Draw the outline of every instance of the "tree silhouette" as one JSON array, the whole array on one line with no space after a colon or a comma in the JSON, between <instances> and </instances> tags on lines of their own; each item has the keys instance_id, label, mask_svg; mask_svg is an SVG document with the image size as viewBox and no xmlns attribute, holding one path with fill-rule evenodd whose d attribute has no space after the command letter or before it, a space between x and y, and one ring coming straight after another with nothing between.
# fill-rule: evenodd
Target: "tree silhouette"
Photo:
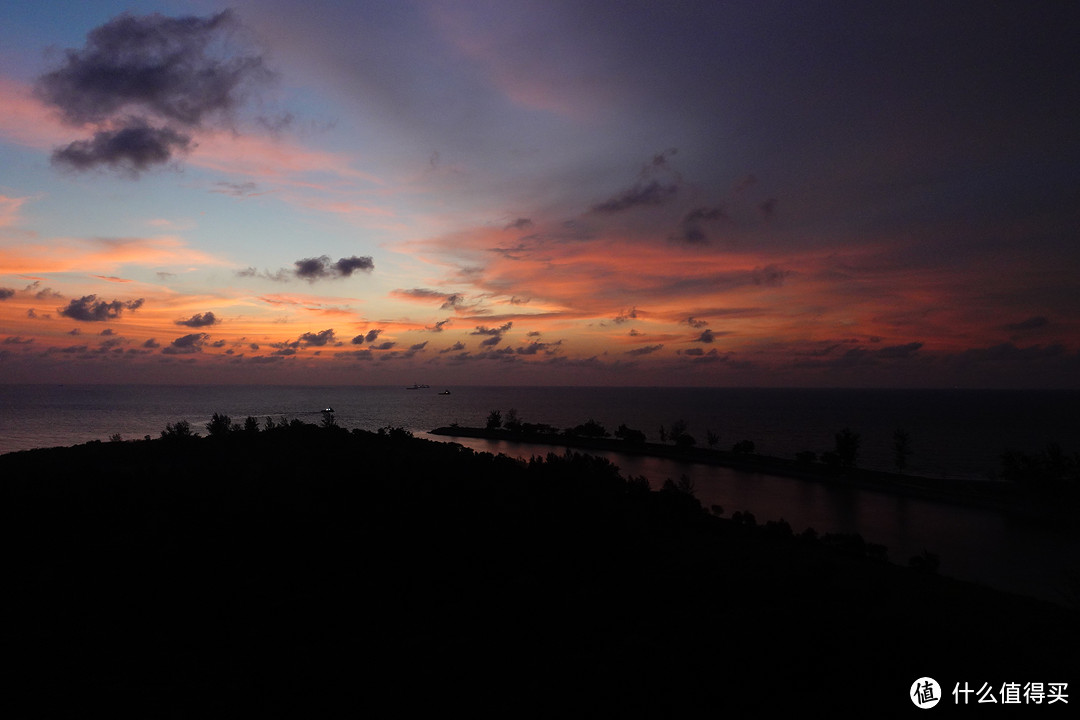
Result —
<instances>
[{"instance_id":1,"label":"tree silhouette","mask_svg":"<svg viewBox=\"0 0 1080 720\"><path fill-rule=\"evenodd\" d=\"M512 432L521 432L523 428L523 424L518 415L516 408L510 408L507 412L504 424L505 429Z\"/></svg>"},{"instance_id":2,"label":"tree silhouette","mask_svg":"<svg viewBox=\"0 0 1080 720\"><path fill-rule=\"evenodd\" d=\"M614 433L614 436L621 439L628 444L638 446L645 445L646 441L646 436L642 431L630 428L624 424L621 424Z\"/></svg>"},{"instance_id":3,"label":"tree silhouette","mask_svg":"<svg viewBox=\"0 0 1080 720\"><path fill-rule=\"evenodd\" d=\"M214 412L211 420L205 426L210 437L223 437L229 434L232 427L231 418L227 415Z\"/></svg>"},{"instance_id":4,"label":"tree silhouette","mask_svg":"<svg viewBox=\"0 0 1080 720\"><path fill-rule=\"evenodd\" d=\"M167 424L164 430L160 431L162 439L173 440L179 440L199 437L198 434L193 432L189 422L185 420L181 420L173 424Z\"/></svg>"},{"instance_id":5,"label":"tree silhouette","mask_svg":"<svg viewBox=\"0 0 1080 720\"><path fill-rule=\"evenodd\" d=\"M852 432L849 428L845 428L835 435L835 452L838 458L840 466L846 468L852 468L856 466L857 457L861 440L859 434Z\"/></svg>"},{"instance_id":6,"label":"tree silhouette","mask_svg":"<svg viewBox=\"0 0 1080 720\"><path fill-rule=\"evenodd\" d=\"M904 473L907 467L907 460L912 452L910 435L904 428L897 428L894 432L894 441L895 463L897 469L900 473Z\"/></svg>"}]
</instances>

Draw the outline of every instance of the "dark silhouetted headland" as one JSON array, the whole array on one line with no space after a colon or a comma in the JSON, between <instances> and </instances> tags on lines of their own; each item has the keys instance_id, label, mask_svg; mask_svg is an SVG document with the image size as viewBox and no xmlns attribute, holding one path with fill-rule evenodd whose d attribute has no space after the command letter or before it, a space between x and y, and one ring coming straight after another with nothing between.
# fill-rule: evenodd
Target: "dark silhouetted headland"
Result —
<instances>
[{"instance_id":1,"label":"dark silhouetted headland","mask_svg":"<svg viewBox=\"0 0 1080 720\"><path fill-rule=\"evenodd\" d=\"M599 458L570 453L525 462L416 438L399 428L367 433L339 428L330 416L319 426L297 422L232 424L216 417L206 438L178 422L155 440L101 443L0 455L0 506L4 544L4 653L18 668L5 679L11 717L57 716L71 712L136 717L276 716L319 717L379 713L497 712L508 717L549 714L685 716L689 711L733 718L787 711L881 718L918 711L906 697L914 679L930 675L944 684L1073 681L1079 628L1075 611L939 577L930 558L917 568L893 566L859 537L796 535L784 522L759 522L747 513L724 519L702 508L689 487L674 482L658 492Z\"/></svg>"}]
</instances>

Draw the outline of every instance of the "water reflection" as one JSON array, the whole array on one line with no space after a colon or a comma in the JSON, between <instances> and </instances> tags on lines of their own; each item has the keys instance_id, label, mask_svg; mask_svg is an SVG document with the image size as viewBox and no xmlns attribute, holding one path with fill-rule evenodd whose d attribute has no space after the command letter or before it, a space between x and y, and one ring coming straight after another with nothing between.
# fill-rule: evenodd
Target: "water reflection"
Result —
<instances>
[{"instance_id":1,"label":"water reflection","mask_svg":"<svg viewBox=\"0 0 1080 720\"><path fill-rule=\"evenodd\" d=\"M824 533L860 533L867 541L886 545L891 562L906 565L910 557L928 551L941 556L940 573L1061 603L1066 573L1077 570L1080 542L1074 537L1065 538L1049 529L1019 522L997 511L955 505L884 493L657 458L596 452L618 466L624 476L645 476L656 489L666 480L686 475L695 483L695 494L706 508L719 504L727 517L736 511L751 511L759 521L786 519L796 533L808 528ZM527 459L531 457L564 452L565 448L484 439L452 438L456 442L479 451Z\"/></svg>"}]
</instances>

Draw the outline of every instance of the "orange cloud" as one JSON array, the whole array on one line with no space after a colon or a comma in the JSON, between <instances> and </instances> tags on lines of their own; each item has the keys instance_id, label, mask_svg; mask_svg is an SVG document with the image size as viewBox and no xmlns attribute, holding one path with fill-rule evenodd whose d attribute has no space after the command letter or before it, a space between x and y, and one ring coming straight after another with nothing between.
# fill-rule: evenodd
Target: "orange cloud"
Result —
<instances>
[{"instance_id":1,"label":"orange cloud","mask_svg":"<svg viewBox=\"0 0 1080 720\"><path fill-rule=\"evenodd\" d=\"M332 177L380 185L384 184L380 178L352 167L352 159L331 153L308 149L283 140L251 135L223 132L201 133L197 138L198 145L187 160L194 165L228 174L238 174L321 189L323 185L305 176L318 178Z\"/></svg>"},{"instance_id":2,"label":"orange cloud","mask_svg":"<svg viewBox=\"0 0 1080 720\"><path fill-rule=\"evenodd\" d=\"M153 267L183 265L223 266L228 264L223 260L190 247L180 238L173 236L159 236L144 238L135 237L119 238L58 238L51 240L49 245L5 242L0 259L0 273L17 274L36 274L65 272L100 273L115 271L125 266Z\"/></svg>"}]
</instances>

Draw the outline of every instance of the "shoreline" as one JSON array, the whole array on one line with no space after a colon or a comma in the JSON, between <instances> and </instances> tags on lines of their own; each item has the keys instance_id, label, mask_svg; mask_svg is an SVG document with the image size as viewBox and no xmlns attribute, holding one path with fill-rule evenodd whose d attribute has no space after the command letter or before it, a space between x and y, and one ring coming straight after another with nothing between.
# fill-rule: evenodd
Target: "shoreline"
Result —
<instances>
[{"instance_id":1,"label":"shoreline","mask_svg":"<svg viewBox=\"0 0 1080 720\"><path fill-rule=\"evenodd\" d=\"M495 440L587 451L611 452L723 467L745 472L772 475L954 504L982 507L1012 512L1030 512L1036 509L1020 495L1017 488L1003 481L983 481L931 477L852 467L845 468L772 456L650 442L632 443L621 439L567 435L559 433L516 432L502 429L456 426L442 426L429 431L434 436Z\"/></svg>"}]
</instances>

